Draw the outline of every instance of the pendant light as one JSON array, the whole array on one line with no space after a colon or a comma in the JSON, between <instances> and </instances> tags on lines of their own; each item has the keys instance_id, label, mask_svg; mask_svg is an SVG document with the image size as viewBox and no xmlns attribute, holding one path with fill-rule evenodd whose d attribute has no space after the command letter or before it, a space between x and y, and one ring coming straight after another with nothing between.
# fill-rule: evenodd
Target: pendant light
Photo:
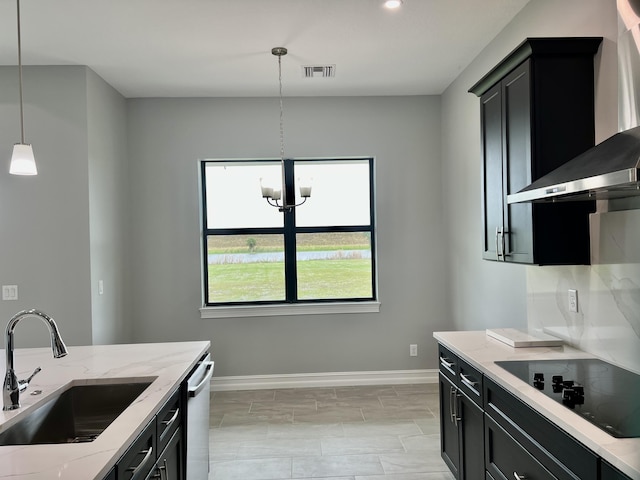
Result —
<instances>
[{"instance_id":1,"label":"pendant light","mask_svg":"<svg viewBox=\"0 0 640 480\"><path fill-rule=\"evenodd\" d=\"M25 143L24 120L23 91L22 65L21 48L20 0L17 0L17 23L18 45L18 61L20 105L20 114L21 142L14 145L10 166L9 173L16 175L37 175L37 169L33 152L32 146Z\"/></svg>"}]
</instances>

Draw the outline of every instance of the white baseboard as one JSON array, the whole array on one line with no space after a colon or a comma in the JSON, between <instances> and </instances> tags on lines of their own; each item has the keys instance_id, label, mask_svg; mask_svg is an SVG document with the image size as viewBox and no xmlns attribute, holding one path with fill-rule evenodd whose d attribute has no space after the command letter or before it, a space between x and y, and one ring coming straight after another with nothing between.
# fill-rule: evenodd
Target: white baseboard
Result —
<instances>
[{"instance_id":1,"label":"white baseboard","mask_svg":"<svg viewBox=\"0 0 640 480\"><path fill-rule=\"evenodd\" d=\"M213 377L211 381L211 390L216 391L250 390L286 388L325 387L371 385L388 385L438 383L438 369L421 369L419 370L365 371L361 372L342 372L260 375Z\"/></svg>"}]
</instances>

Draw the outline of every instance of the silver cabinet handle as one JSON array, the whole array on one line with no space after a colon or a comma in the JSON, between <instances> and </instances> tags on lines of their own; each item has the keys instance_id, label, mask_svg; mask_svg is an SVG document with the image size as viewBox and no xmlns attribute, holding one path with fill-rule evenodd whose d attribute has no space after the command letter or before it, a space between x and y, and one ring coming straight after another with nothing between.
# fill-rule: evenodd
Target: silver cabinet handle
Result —
<instances>
[{"instance_id":1,"label":"silver cabinet handle","mask_svg":"<svg viewBox=\"0 0 640 480\"><path fill-rule=\"evenodd\" d=\"M440 359L440 363L444 366L450 369L454 366L454 362L449 362L446 358L441 356Z\"/></svg>"},{"instance_id":2,"label":"silver cabinet handle","mask_svg":"<svg viewBox=\"0 0 640 480\"><path fill-rule=\"evenodd\" d=\"M458 402L457 400L460 395L457 389L455 389L454 394L454 422L457 427L458 423L458 422L462 421L462 418L463 417L459 416L458 407Z\"/></svg>"},{"instance_id":3,"label":"silver cabinet handle","mask_svg":"<svg viewBox=\"0 0 640 480\"><path fill-rule=\"evenodd\" d=\"M478 397L481 393L477 390L476 385L478 385L478 382L475 382L468 377L467 375L460 373L461 382L475 393Z\"/></svg>"},{"instance_id":4,"label":"silver cabinet handle","mask_svg":"<svg viewBox=\"0 0 640 480\"><path fill-rule=\"evenodd\" d=\"M495 241L497 260L500 260L501 254L499 246L499 237L501 233L502 228L503 227L500 226L496 227L495 240Z\"/></svg>"},{"instance_id":5,"label":"silver cabinet handle","mask_svg":"<svg viewBox=\"0 0 640 480\"><path fill-rule=\"evenodd\" d=\"M454 387L450 385L449 398L450 418L451 423L455 422L454 418L455 418L454 408L455 410L454 403L454 399L453 401L454 395Z\"/></svg>"},{"instance_id":6,"label":"silver cabinet handle","mask_svg":"<svg viewBox=\"0 0 640 480\"><path fill-rule=\"evenodd\" d=\"M165 427L165 431L169 430L171 426L175 421L177 419L180 412L180 410L178 407L172 417L168 420L162 422Z\"/></svg>"},{"instance_id":7,"label":"silver cabinet handle","mask_svg":"<svg viewBox=\"0 0 640 480\"><path fill-rule=\"evenodd\" d=\"M461 381L467 385L468 386L475 388L475 384L476 386L478 382L475 382L470 379L467 375L460 373Z\"/></svg>"},{"instance_id":8,"label":"silver cabinet handle","mask_svg":"<svg viewBox=\"0 0 640 480\"><path fill-rule=\"evenodd\" d=\"M163 461L163 466L160 467L160 479L163 480L170 480L169 477L167 466L167 462L166 457Z\"/></svg>"},{"instance_id":9,"label":"silver cabinet handle","mask_svg":"<svg viewBox=\"0 0 640 480\"><path fill-rule=\"evenodd\" d=\"M153 448L150 446L148 450L143 450L139 453L144 453L145 455L142 461L135 467L130 468L127 470L132 472L131 479L134 479L139 472L149 460L151 457L153 452Z\"/></svg>"},{"instance_id":10,"label":"silver cabinet handle","mask_svg":"<svg viewBox=\"0 0 640 480\"><path fill-rule=\"evenodd\" d=\"M518 473L514 471L514 478L517 480L526 480L526 476L523 475L519 475Z\"/></svg>"}]
</instances>

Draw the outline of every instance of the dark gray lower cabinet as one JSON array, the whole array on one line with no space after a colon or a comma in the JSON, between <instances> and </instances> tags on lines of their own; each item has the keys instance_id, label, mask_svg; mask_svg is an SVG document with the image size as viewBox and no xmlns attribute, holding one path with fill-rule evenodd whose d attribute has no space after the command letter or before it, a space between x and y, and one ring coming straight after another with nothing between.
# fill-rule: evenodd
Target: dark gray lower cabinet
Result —
<instances>
[{"instance_id":1,"label":"dark gray lower cabinet","mask_svg":"<svg viewBox=\"0 0 640 480\"><path fill-rule=\"evenodd\" d=\"M502 480L524 479L529 480L632 480L567 433L444 346L439 345L439 381L441 456L457 480L469 479Z\"/></svg>"},{"instance_id":2,"label":"dark gray lower cabinet","mask_svg":"<svg viewBox=\"0 0 640 480\"><path fill-rule=\"evenodd\" d=\"M601 480L633 480L627 476L605 461L603 459L601 466Z\"/></svg>"},{"instance_id":3,"label":"dark gray lower cabinet","mask_svg":"<svg viewBox=\"0 0 640 480\"><path fill-rule=\"evenodd\" d=\"M184 430L182 426L183 410L182 406L186 385L182 385L170 397L119 460L113 469L104 480L185 480L185 447Z\"/></svg>"},{"instance_id":4,"label":"dark gray lower cabinet","mask_svg":"<svg viewBox=\"0 0 640 480\"><path fill-rule=\"evenodd\" d=\"M483 440L483 411L446 377L440 373L440 392L441 450L443 459L457 479L480 480L485 479Z\"/></svg>"},{"instance_id":5,"label":"dark gray lower cabinet","mask_svg":"<svg viewBox=\"0 0 640 480\"><path fill-rule=\"evenodd\" d=\"M493 381L485 377L484 407L485 415L485 450L487 469L496 479L501 479L503 475L510 480L516 478L516 474L530 480L545 479L576 480L598 480L598 471L599 459L593 452ZM528 456L519 457L515 452L525 452ZM509 463L511 458L523 463Z\"/></svg>"}]
</instances>

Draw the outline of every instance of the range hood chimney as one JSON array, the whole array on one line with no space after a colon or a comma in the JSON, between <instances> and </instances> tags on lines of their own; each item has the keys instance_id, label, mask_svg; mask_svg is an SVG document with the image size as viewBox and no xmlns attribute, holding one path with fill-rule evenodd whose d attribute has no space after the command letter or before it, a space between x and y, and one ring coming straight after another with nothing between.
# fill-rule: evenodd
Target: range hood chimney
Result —
<instances>
[{"instance_id":1,"label":"range hood chimney","mask_svg":"<svg viewBox=\"0 0 640 480\"><path fill-rule=\"evenodd\" d=\"M618 198L640 196L640 0L617 0L618 18L618 104L619 132L601 143L569 161L518 192L507 196L507 203L571 201Z\"/></svg>"}]
</instances>

